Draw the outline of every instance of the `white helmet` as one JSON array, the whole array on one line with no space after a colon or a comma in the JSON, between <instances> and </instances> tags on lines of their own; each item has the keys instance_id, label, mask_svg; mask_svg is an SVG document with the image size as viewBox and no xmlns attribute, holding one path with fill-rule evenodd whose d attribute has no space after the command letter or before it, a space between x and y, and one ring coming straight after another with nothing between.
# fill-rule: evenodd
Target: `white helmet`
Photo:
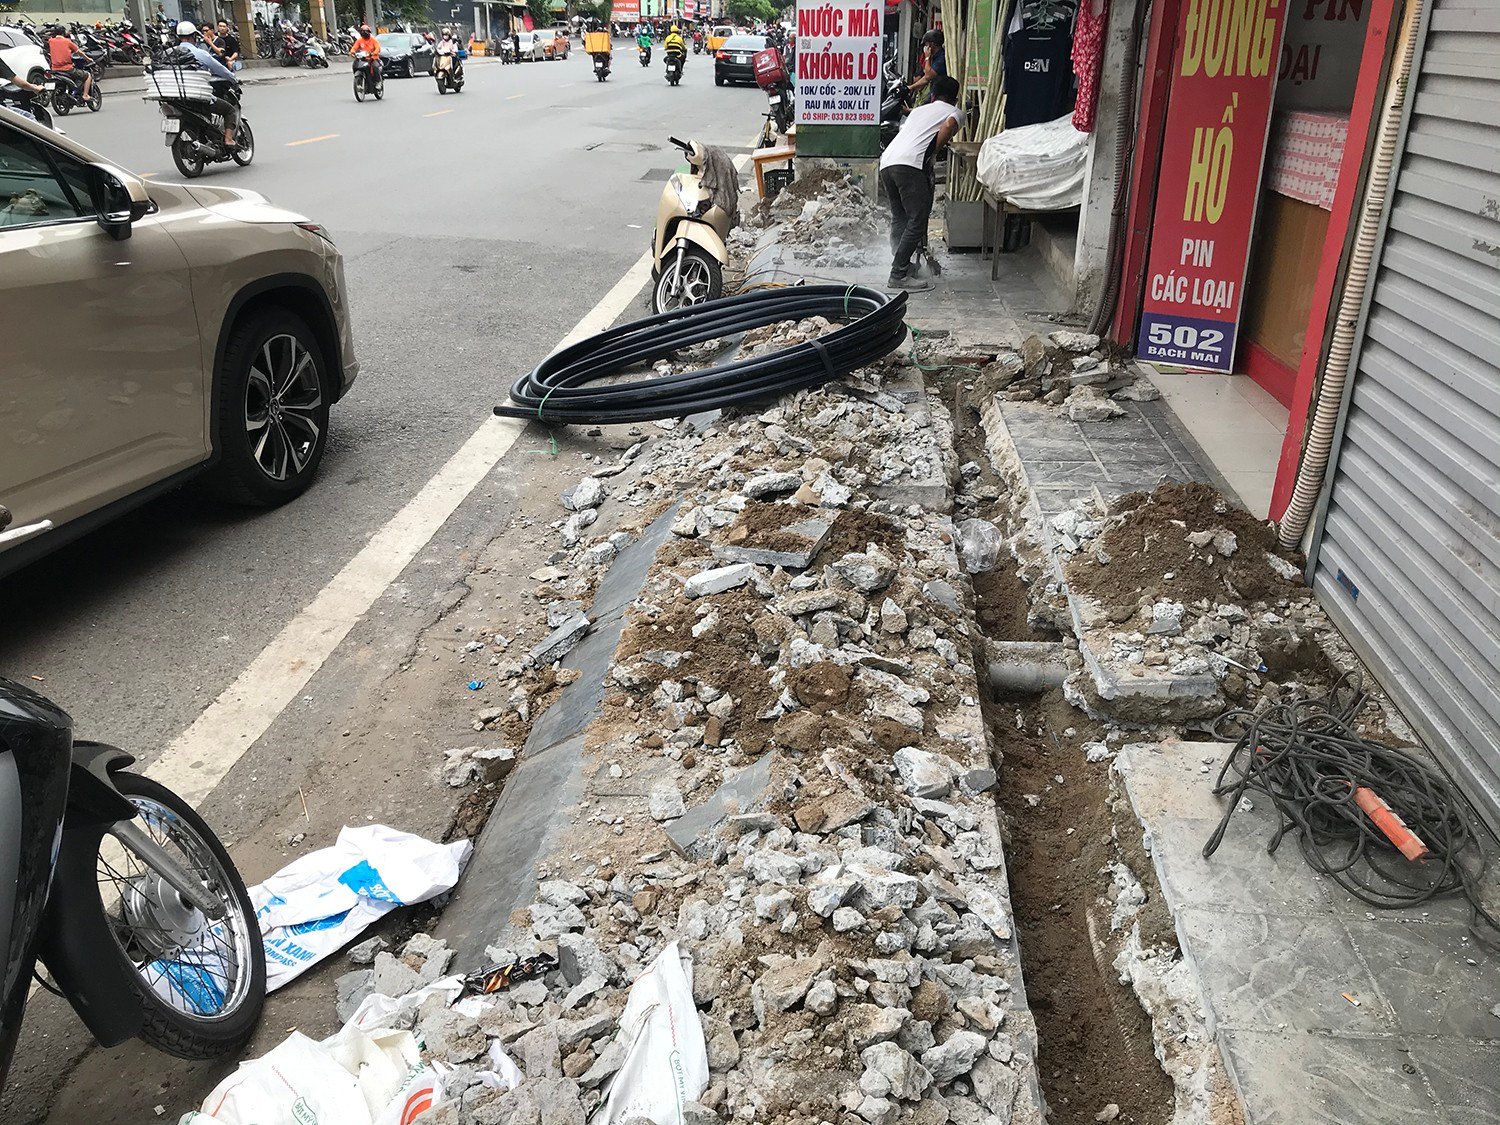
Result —
<instances>
[{"instance_id":1,"label":"white helmet","mask_svg":"<svg viewBox=\"0 0 1500 1125\"><path fill-rule=\"evenodd\" d=\"M179 38L194 37L199 34L199 29L192 20L182 20L177 24L176 31Z\"/></svg>"}]
</instances>

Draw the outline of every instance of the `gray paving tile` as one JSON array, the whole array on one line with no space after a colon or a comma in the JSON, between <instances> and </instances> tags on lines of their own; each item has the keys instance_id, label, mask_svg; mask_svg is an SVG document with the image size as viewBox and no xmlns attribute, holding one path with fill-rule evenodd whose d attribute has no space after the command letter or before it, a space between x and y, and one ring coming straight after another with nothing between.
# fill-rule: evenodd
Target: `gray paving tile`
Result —
<instances>
[{"instance_id":1,"label":"gray paving tile","mask_svg":"<svg viewBox=\"0 0 1500 1125\"><path fill-rule=\"evenodd\" d=\"M1221 1035L1227 1068L1242 1098L1247 1125L1448 1125L1425 1084L1421 1070L1404 1043L1393 1037L1358 1039L1316 1033L1233 1030Z\"/></svg>"},{"instance_id":2,"label":"gray paving tile","mask_svg":"<svg viewBox=\"0 0 1500 1125\"><path fill-rule=\"evenodd\" d=\"M1433 1040L1417 1040L1412 1043L1412 1058L1431 1086L1446 1119L1456 1125L1495 1125L1500 1122L1500 1044L1440 1038Z\"/></svg>"},{"instance_id":3,"label":"gray paving tile","mask_svg":"<svg viewBox=\"0 0 1500 1125\"><path fill-rule=\"evenodd\" d=\"M1197 967L1212 1012L1211 1029L1238 1029L1322 1031L1368 1035L1396 1032L1395 1016L1382 999L1338 918L1325 914L1295 916L1182 909L1175 914L1185 950ZM1341 995L1345 992L1359 1001L1357 1006Z\"/></svg>"},{"instance_id":4,"label":"gray paving tile","mask_svg":"<svg viewBox=\"0 0 1500 1125\"><path fill-rule=\"evenodd\" d=\"M1023 461L1028 478L1033 488L1051 486L1064 486L1087 489L1088 485L1109 483L1105 468L1094 462Z\"/></svg>"},{"instance_id":5,"label":"gray paving tile","mask_svg":"<svg viewBox=\"0 0 1500 1125\"><path fill-rule=\"evenodd\" d=\"M1148 440L1126 440L1103 442L1090 442L1090 447L1098 458L1108 464L1144 465L1159 466L1166 470L1175 466L1176 458L1164 443L1153 438Z\"/></svg>"},{"instance_id":6,"label":"gray paving tile","mask_svg":"<svg viewBox=\"0 0 1500 1125\"><path fill-rule=\"evenodd\" d=\"M1022 434L1014 436L1016 448L1024 463L1035 461L1050 461L1070 463L1098 463L1094 451L1080 439L1047 436L1043 437Z\"/></svg>"},{"instance_id":7,"label":"gray paving tile","mask_svg":"<svg viewBox=\"0 0 1500 1125\"><path fill-rule=\"evenodd\" d=\"M1500 1001L1500 960L1477 945L1463 923L1414 924L1379 915L1373 921L1361 916L1344 918L1345 926L1395 1013L1398 1028L1414 1036L1500 1037L1500 1020L1489 1010ZM1500 1070L1500 1051L1496 1054L1495 1068Z\"/></svg>"},{"instance_id":8,"label":"gray paving tile","mask_svg":"<svg viewBox=\"0 0 1500 1125\"><path fill-rule=\"evenodd\" d=\"M1152 850L1168 902L1174 910L1183 907L1296 916L1315 912L1332 916L1326 892L1310 871L1294 842L1286 841L1273 856L1265 852L1270 830L1240 813L1231 822L1224 839L1209 860L1201 852L1215 824L1198 819L1163 817L1151 821Z\"/></svg>"}]
</instances>

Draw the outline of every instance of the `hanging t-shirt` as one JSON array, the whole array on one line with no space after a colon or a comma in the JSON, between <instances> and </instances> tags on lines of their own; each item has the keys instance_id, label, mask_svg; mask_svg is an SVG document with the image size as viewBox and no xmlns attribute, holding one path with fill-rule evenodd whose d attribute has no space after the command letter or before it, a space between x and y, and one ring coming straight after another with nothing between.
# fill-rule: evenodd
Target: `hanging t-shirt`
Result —
<instances>
[{"instance_id":1,"label":"hanging t-shirt","mask_svg":"<svg viewBox=\"0 0 1500 1125\"><path fill-rule=\"evenodd\" d=\"M1005 126L1011 128L1053 120L1067 113L1073 107L1074 77L1071 59L1073 23L1076 11L1076 0L1017 0L1007 27L1003 48L1006 103Z\"/></svg>"}]
</instances>

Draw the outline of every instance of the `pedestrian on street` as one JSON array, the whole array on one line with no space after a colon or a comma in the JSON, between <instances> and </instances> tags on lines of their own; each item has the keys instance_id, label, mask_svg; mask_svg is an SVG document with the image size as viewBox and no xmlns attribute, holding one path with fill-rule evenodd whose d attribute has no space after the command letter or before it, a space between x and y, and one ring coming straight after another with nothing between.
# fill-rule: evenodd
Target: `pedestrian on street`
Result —
<instances>
[{"instance_id":1,"label":"pedestrian on street","mask_svg":"<svg viewBox=\"0 0 1500 1125\"><path fill-rule=\"evenodd\" d=\"M880 179L892 209L891 241L893 257L887 288L920 292L933 288L931 281L910 276L912 255L925 242L932 206L933 187L928 162L945 146L965 120L956 105L960 90L957 81L948 75L939 75L930 82L932 100L912 111L880 159Z\"/></svg>"}]
</instances>

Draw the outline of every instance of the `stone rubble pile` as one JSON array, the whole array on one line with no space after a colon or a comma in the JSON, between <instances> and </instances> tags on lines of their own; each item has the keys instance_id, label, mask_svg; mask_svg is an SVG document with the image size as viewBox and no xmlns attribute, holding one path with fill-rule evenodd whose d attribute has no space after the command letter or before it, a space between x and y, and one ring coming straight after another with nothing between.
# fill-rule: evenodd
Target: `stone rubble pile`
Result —
<instances>
[{"instance_id":1,"label":"stone rubble pile","mask_svg":"<svg viewBox=\"0 0 1500 1125\"><path fill-rule=\"evenodd\" d=\"M1012 401L1040 400L1059 407L1072 421L1083 423L1103 422L1125 413L1115 400L1152 401L1161 396L1156 387L1132 368L1121 365L1095 334L1059 329L1045 339L1035 334L1027 336L1019 349L1003 349L981 371L987 391Z\"/></svg>"},{"instance_id":2,"label":"stone rubble pile","mask_svg":"<svg viewBox=\"0 0 1500 1125\"><path fill-rule=\"evenodd\" d=\"M1195 527L1180 519L1138 530L1134 526L1145 506L1133 507L1129 497L1105 506L1096 498L1078 499L1047 521L1047 537L1054 543L1071 588L1084 641L1101 662L1116 670L1142 672L1159 677L1210 678L1219 688L1193 706L1201 716L1247 700L1266 707L1288 690L1326 688L1332 653L1343 647L1337 630L1301 581L1301 569L1266 548L1272 537L1262 524L1251 542L1241 543L1247 513L1218 496L1219 520ZM1157 563L1154 578L1094 593L1118 563L1106 545L1105 539L1134 542ZM1206 571L1221 577L1207 584L1199 576ZM1167 536L1179 537L1180 543L1168 549ZM1230 521L1243 528L1240 534L1223 525ZM1166 485L1166 489L1209 487Z\"/></svg>"},{"instance_id":3,"label":"stone rubble pile","mask_svg":"<svg viewBox=\"0 0 1500 1125\"><path fill-rule=\"evenodd\" d=\"M792 396L758 415L726 416L702 432L680 425L651 438L627 478L584 478L563 500L574 516L612 503L655 510L676 501L671 536L628 614L600 717L588 734L595 781L576 813L567 852L550 858L529 908L497 922L493 960L555 956L557 969L482 999L483 1013L466 1017L432 994L399 1007L435 1059L453 1068L446 1100L421 1123L581 1123L602 1104L623 1056L618 1025L630 984L671 941L692 959L692 987L709 1059L710 1083L684 1111L684 1120L863 1125L1040 1122L1034 1031L1021 983L989 757L948 491L960 471L938 436L947 416L920 397L917 373L893 360L838 384ZM415 997L435 976L421 944L398 955L376 951L372 968L340 987L347 1006L364 990ZM557 594L610 537L590 537L591 523L549 559ZM583 609L558 596L552 633L530 651L532 664L561 658ZM513 1091L485 1085L488 1051L497 1041L525 1075ZM470 755L452 767L489 768L492 760Z\"/></svg>"},{"instance_id":4,"label":"stone rubble pile","mask_svg":"<svg viewBox=\"0 0 1500 1125\"><path fill-rule=\"evenodd\" d=\"M848 175L831 174L810 180L806 177L757 208L750 219L764 228L779 226L778 241L795 247L800 266L862 267L879 262L887 252L886 241L880 232L888 231L889 221L881 206Z\"/></svg>"}]
</instances>

